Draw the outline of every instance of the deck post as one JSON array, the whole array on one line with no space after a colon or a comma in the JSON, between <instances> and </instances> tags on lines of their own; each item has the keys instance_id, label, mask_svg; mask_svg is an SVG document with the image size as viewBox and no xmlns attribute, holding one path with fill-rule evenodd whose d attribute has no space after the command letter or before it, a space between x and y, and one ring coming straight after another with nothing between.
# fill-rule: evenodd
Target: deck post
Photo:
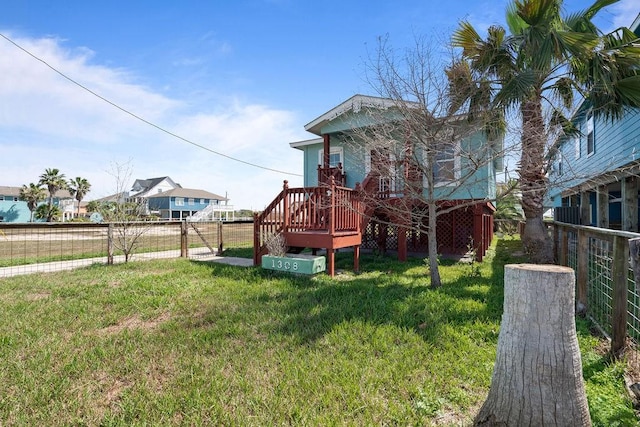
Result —
<instances>
[{"instance_id":1,"label":"deck post","mask_svg":"<svg viewBox=\"0 0 640 427\"><path fill-rule=\"evenodd\" d=\"M473 210L473 247L475 251L475 255L476 261L481 262L483 258L484 254L483 247L483 220L481 208L479 205L474 205Z\"/></svg>"},{"instance_id":2,"label":"deck post","mask_svg":"<svg viewBox=\"0 0 640 427\"><path fill-rule=\"evenodd\" d=\"M327 269L330 276L330 277L334 277L335 273L335 252L333 248L327 248L326 253L327 251Z\"/></svg>"},{"instance_id":3,"label":"deck post","mask_svg":"<svg viewBox=\"0 0 640 427\"><path fill-rule=\"evenodd\" d=\"M397 226L398 236L398 260L402 262L407 261L408 252L407 247L407 228L401 225Z\"/></svg>"},{"instance_id":4,"label":"deck post","mask_svg":"<svg viewBox=\"0 0 640 427\"><path fill-rule=\"evenodd\" d=\"M330 135L328 134L323 134L323 166L325 169L329 168L330 164Z\"/></svg>"},{"instance_id":5,"label":"deck post","mask_svg":"<svg viewBox=\"0 0 640 427\"><path fill-rule=\"evenodd\" d=\"M631 177L627 177L623 180L622 189L622 219L623 221L622 230L627 231L638 232L638 181L636 177L632 176Z\"/></svg>"},{"instance_id":6,"label":"deck post","mask_svg":"<svg viewBox=\"0 0 640 427\"><path fill-rule=\"evenodd\" d=\"M597 204L597 221L598 227L603 228L609 228L609 191L607 185L599 185L597 189L597 198L596 196Z\"/></svg>"},{"instance_id":7,"label":"deck post","mask_svg":"<svg viewBox=\"0 0 640 427\"><path fill-rule=\"evenodd\" d=\"M590 216L591 211L590 202L589 192L585 190L580 192L580 225L591 225Z\"/></svg>"},{"instance_id":8,"label":"deck post","mask_svg":"<svg viewBox=\"0 0 640 427\"><path fill-rule=\"evenodd\" d=\"M360 249L360 245L356 245L355 247L354 245L354 270L355 272L359 272L359 267Z\"/></svg>"},{"instance_id":9,"label":"deck post","mask_svg":"<svg viewBox=\"0 0 640 427\"><path fill-rule=\"evenodd\" d=\"M284 180L283 189L283 216L284 214L283 223L283 227L282 231L283 233L288 231L288 227L290 222L289 203L288 190L288 180Z\"/></svg>"}]
</instances>

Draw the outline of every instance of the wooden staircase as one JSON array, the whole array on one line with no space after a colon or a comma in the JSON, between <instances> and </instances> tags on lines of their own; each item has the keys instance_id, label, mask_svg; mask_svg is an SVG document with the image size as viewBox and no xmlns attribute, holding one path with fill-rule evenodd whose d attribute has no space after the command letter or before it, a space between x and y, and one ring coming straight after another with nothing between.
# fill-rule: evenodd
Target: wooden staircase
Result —
<instances>
[{"instance_id":1,"label":"wooden staircase","mask_svg":"<svg viewBox=\"0 0 640 427\"><path fill-rule=\"evenodd\" d=\"M260 265L262 256L268 253L265 242L270 235L282 233L288 247L299 251L303 248L326 249L328 274L335 275L334 254L337 248L354 247L354 270L359 270L359 251L362 237L363 205L356 191L337 185L332 177L329 184L317 187L299 188L289 188L286 180L281 192L262 212L254 217L254 265Z\"/></svg>"}]
</instances>

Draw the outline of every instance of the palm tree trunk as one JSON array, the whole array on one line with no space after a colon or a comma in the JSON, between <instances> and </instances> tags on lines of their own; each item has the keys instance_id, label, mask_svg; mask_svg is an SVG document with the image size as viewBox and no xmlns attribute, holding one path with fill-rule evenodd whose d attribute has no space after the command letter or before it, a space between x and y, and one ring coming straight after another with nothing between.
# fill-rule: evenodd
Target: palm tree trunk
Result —
<instances>
[{"instance_id":1,"label":"palm tree trunk","mask_svg":"<svg viewBox=\"0 0 640 427\"><path fill-rule=\"evenodd\" d=\"M522 119L521 156L519 168L520 182L522 197L521 201L526 220L524 233L522 237L523 246L532 263L553 263L552 242L543 223L544 199L547 188L547 179L545 175L545 161L544 154L546 138L545 127L542 114L541 97L538 96L522 103L521 109Z\"/></svg>"},{"instance_id":2,"label":"palm tree trunk","mask_svg":"<svg viewBox=\"0 0 640 427\"><path fill-rule=\"evenodd\" d=\"M505 266L504 283L504 311L500 328L497 353L488 397L474 421L475 426L560 426L583 427L591 425L582 372L581 357L576 334L574 313L575 277L573 270L567 267L545 265L519 264Z\"/></svg>"}]
</instances>

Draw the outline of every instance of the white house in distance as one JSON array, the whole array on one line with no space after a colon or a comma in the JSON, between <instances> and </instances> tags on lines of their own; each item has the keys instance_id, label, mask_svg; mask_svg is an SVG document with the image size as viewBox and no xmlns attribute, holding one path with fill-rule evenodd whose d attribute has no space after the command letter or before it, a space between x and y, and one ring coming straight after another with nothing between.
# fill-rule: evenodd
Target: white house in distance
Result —
<instances>
[{"instance_id":1,"label":"white house in distance","mask_svg":"<svg viewBox=\"0 0 640 427\"><path fill-rule=\"evenodd\" d=\"M191 221L230 221L234 219L234 207L228 204L228 198L204 190L184 188L169 177L164 177L145 179L136 179L133 185L128 199L144 204L147 214L155 214L165 220L178 220L187 219Z\"/></svg>"}]
</instances>

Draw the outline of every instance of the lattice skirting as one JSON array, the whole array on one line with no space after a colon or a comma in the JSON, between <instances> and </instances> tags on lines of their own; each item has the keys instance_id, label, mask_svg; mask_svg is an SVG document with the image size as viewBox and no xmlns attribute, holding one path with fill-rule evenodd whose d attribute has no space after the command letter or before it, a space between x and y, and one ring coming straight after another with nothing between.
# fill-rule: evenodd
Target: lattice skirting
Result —
<instances>
[{"instance_id":1,"label":"lattice skirting","mask_svg":"<svg viewBox=\"0 0 640 427\"><path fill-rule=\"evenodd\" d=\"M488 220L492 215L492 211L484 206L480 208L483 212L479 216L477 211L478 207L471 206L460 208L439 216L437 222L438 254L465 254L473 247L474 225L484 230L492 221ZM363 235L361 248L379 250L383 252L389 250L394 251L398 250L398 225L389 224L390 221L374 217L369 222ZM408 232L407 239L408 251L413 252L427 252L428 248L426 217L424 223L420 228L415 225ZM493 230L486 230L482 234L482 238L491 240ZM486 248L489 242L482 242L481 247ZM474 224L474 221L480 221L480 224Z\"/></svg>"}]
</instances>

